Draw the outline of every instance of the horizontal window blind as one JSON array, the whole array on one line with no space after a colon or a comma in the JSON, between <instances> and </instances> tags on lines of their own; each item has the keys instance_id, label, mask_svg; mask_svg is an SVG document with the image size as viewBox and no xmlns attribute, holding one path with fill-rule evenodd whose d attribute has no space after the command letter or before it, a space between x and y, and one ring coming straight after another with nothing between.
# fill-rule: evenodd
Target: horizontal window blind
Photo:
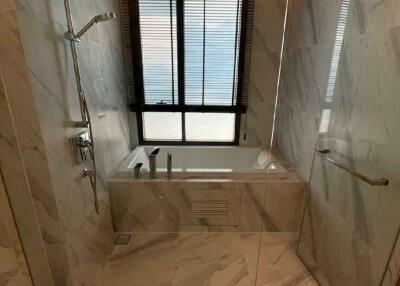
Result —
<instances>
[{"instance_id":1,"label":"horizontal window blind","mask_svg":"<svg viewBox=\"0 0 400 286\"><path fill-rule=\"evenodd\" d=\"M126 5L121 5L121 15L129 15L129 21L122 19L125 46L125 50L139 49L125 54L132 54L132 61L127 69L128 77L129 102L133 111L168 111L169 105L174 111L201 112L211 110L206 107L213 107L212 112L236 112L236 106L243 112L247 104L247 97L253 12L253 0L119 0ZM123 9L130 9L128 14Z\"/></svg>"},{"instance_id":2,"label":"horizontal window blind","mask_svg":"<svg viewBox=\"0 0 400 286\"><path fill-rule=\"evenodd\" d=\"M176 0L139 0L139 17L141 41L143 78L144 100L144 104L174 104L178 102L178 84L177 77L178 73L177 66L177 40L176 17Z\"/></svg>"},{"instance_id":3,"label":"horizontal window blind","mask_svg":"<svg viewBox=\"0 0 400 286\"><path fill-rule=\"evenodd\" d=\"M184 11L185 27L184 32L185 38L185 103L196 105L236 105L238 62L239 58L238 54L239 50L242 0L186 0L184 3Z\"/></svg>"}]
</instances>

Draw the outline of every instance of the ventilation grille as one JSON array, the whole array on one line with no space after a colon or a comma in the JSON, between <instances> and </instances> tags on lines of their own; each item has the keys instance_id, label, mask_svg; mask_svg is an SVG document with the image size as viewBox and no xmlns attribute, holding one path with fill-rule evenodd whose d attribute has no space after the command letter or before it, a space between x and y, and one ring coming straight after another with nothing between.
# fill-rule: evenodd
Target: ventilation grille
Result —
<instances>
[{"instance_id":1,"label":"ventilation grille","mask_svg":"<svg viewBox=\"0 0 400 286\"><path fill-rule=\"evenodd\" d=\"M207 217L224 216L228 216L229 210L229 204L228 200L193 200L192 203L192 216L195 217Z\"/></svg>"}]
</instances>

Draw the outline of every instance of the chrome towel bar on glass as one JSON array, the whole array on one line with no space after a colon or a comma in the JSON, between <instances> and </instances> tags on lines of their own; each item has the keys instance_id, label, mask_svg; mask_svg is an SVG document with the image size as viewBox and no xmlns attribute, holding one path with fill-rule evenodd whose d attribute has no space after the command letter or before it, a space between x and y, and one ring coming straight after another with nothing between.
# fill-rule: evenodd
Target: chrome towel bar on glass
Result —
<instances>
[{"instance_id":1,"label":"chrome towel bar on glass","mask_svg":"<svg viewBox=\"0 0 400 286\"><path fill-rule=\"evenodd\" d=\"M322 149L324 150L314 150L319 154L326 160L338 167L342 169L372 186L386 186L389 184L389 180L386 178L372 179L365 176L354 170L347 167L342 163L340 162L328 155L329 154L331 153L331 150L327 149Z\"/></svg>"}]
</instances>

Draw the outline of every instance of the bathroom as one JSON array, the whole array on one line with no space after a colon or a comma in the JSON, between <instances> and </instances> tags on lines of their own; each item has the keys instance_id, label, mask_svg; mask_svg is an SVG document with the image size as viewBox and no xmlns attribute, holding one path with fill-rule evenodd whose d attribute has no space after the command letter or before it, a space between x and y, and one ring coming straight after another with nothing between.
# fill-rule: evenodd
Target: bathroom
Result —
<instances>
[{"instance_id":1,"label":"bathroom","mask_svg":"<svg viewBox=\"0 0 400 286\"><path fill-rule=\"evenodd\" d=\"M5 0L0 2L0 286L107 286L111 285L170 286L251 286L391 286L400 286L400 86L400 0Z\"/></svg>"}]
</instances>

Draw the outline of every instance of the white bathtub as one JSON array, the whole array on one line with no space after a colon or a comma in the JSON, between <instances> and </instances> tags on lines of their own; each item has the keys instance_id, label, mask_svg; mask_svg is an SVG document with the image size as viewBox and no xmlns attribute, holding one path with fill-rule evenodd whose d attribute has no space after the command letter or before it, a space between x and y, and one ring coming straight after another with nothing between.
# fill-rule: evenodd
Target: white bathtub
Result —
<instances>
[{"instance_id":1,"label":"white bathtub","mask_svg":"<svg viewBox=\"0 0 400 286\"><path fill-rule=\"evenodd\" d=\"M188 177L209 175L214 174L212 177L219 176L226 174L234 175L238 173L243 174L262 174L270 172L286 172L280 163L271 158L269 158L268 152L260 148L238 147L219 147L197 146L160 146L160 151L157 157L157 177L162 178L166 177L167 167L167 154L172 153L172 169L173 177ZM138 162L143 164L141 170L142 178L149 178L149 167L148 156L155 146L140 146L135 149L124 161L117 170L118 173L129 173L133 174L133 168Z\"/></svg>"}]
</instances>

